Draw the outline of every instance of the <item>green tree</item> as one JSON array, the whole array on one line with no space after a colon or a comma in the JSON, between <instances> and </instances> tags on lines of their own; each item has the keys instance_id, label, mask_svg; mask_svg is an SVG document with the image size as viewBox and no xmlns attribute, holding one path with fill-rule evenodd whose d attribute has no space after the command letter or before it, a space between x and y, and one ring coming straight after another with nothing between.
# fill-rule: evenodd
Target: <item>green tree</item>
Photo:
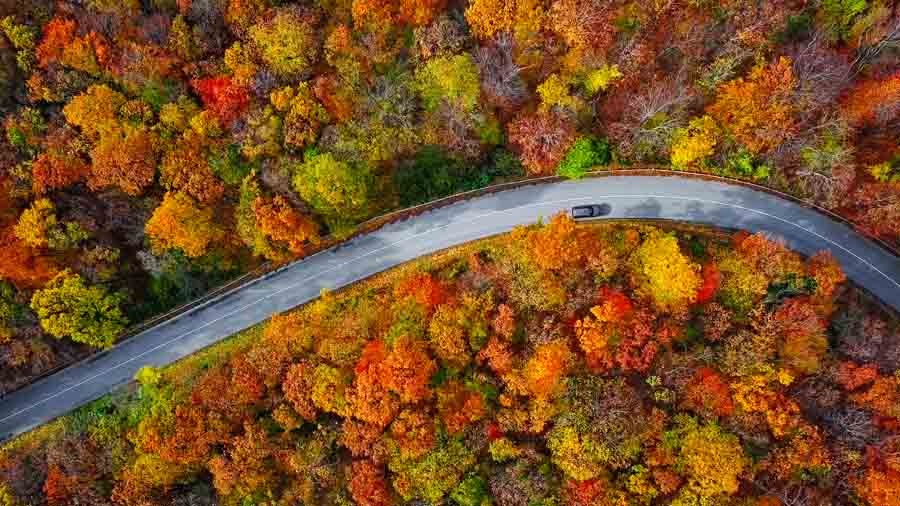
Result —
<instances>
[{"instance_id":1,"label":"green tree","mask_svg":"<svg viewBox=\"0 0 900 506\"><path fill-rule=\"evenodd\" d=\"M31 246L37 248L48 247L52 249L68 249L76 246L81 242L89 238L89 233L76 222L68 222L62 223L58 221L53 203L48 198L41 198L33 202L30 208L23 211L14 229L17 237Z\"/></svg>"},{"instance_id":2,"label":"green tree","mask_svg":"<svg viewBox=\"0 0 900 506\"><path fill-rule=\"evenodd\" d=\"M330 152L316 155L308 156L306 161L295 168L293 178L293 187L319 214L323 215L331 228L339 228L360 220L371 214L373 205L371 200L374 178L366 164L353 164L338 160Z\"/></svg>"},{"instance_id":3,"label":"green tree","mask_svg":"<svg viewBox=\"0 0 900 506\"><path fill-rule=\"evenodd\" d=\"M823 24L828 31L830 36L837 40L846 39L850 34L855 18L867 10L867 4L866 0L824 0L820 5L819 15Z\"/></svg>"},{"instance_id":4,"label":"green tree","mask_svg":"<svg viewBox=\"0 0 900 506\"><path fill-rule=\"evenodd\" d=\"M12 16L8 16L0 21L0 28L12 44L17 51L16 56L16 61L18 66L23 72L27 74L31 72L35 62L35 56L34 51L36 46L35 35L34 31L26 25L17 24Z\"/></svg>"},{"instance_id":5,"label":"green tree","mask_svg":"<svg viewBox=\"0 0 900 506\"><path fill-rule=\"evenodd\" d=\"M425 66L416 72L416 87L422 98L426 109L430 111L435 110L443 100L468 112L472 111L477 107L480 94L480 85L478 68L470 55L466 53L452 56L443 56L431 59Z\"/></svg>"},{"instance_id":6,"label":"green tree","mask_svg":"<svg viewBox=\"0 0 900 506\"><path fill-rule=\"evenodd\" d=\"M395 488L402 498L408 501L414 498L421 498L429 501L433 504L440 503L442 499L459 485L463 478L464 473L476 463L476 457L459 440L451 440L446 445L434 449L419 459L408 459L398 455L389 461L389 469L396 475L393 483Z\"/></svg>"},{"instance_id":7,"label":"green tree","mask_svg":"<svg viewBox=\"0 0 900 506\"><path fill-rule=\"evenodd\" d=\"M68 337L76 342L83 343L96 347L105 348L112 346L119 334L126 328L128 321L120 306L126 300L122 294L109 292L101 286L88 286L80 276L68 270L57 275L45 288L35 292L31 300L31 306L40 320L41 328L57 338Z\"/></svg>"},{"instance_id":8,"label":"green tree","mask_svg":"<svg viewBox=\"0 0 900 506\"><path fill-rule=\"evenodd\" d=\"M610 159L609 148L608 142L604 139L598 139L590 136L580 138L569 150L565 157L560 163L557 168L558 175L572 179L577 179L583 177L589 170L598 165L604 165L608 163Z\"/></svg>"},{"instance_id":9,"label":"green tree","mask_svg":"<svg viewBox=\"0 0 900 506\"><path fill-rule=\"evenodd\" d=\"M450 495L451 499L461 506L487 506L491 504L486 481L480 476L475 474L471 474L462 481Z\"/></svg>"}]
</instances>

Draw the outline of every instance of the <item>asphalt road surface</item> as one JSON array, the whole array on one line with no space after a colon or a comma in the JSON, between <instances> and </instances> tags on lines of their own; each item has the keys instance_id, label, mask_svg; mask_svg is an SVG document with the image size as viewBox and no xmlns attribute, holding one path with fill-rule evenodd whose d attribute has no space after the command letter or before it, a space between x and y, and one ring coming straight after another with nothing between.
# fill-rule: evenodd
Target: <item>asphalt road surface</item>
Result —
<instances>
[{"instance_id":1,"label":"asphalt road surface","mask_svg":"<svg viewBox=\"0 0 900 506\"><path fill-rule=\"evenodd\" d=\"M173 320L160 324L105 352L15 392L0 401L0 439L6 439L47 422L130 381L141 366L163 366L279 313L316 298L322 289L336 289L402 263L454 245L504 232L581 204L608 203L613 208L608 218L668 219L752 231L763 231L784 239L792 249L808 255L827 248L837 257L849 278L891 306L900 310L900 259L853 232L849 228L801 206L746 187L679 177L639 176L615 176L524 187L457 203L386 227L290 265Z\"/></svg>"}]
</instances>

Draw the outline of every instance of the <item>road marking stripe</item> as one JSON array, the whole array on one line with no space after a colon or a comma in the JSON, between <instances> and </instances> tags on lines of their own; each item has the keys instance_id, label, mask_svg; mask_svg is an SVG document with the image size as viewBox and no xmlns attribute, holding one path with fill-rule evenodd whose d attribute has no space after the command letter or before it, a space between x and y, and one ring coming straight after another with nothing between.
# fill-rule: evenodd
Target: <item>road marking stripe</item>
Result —
<instances>
[{"instance_id":1,"label":"road marking stripe","mask_svg":"<svg viewBox=\"0 0 900 506\"><path fill-rule=\"evenodd\" d=\"M714 204L740 209L759 214L786 223L817 237L848 253L895 285L900 289L900 284L863 258L841 245L814 231L790 221L768 213L736 204L728 203L707 199L666 195L634 194L630 195L594 195L521 205L505 210L498 210L485 213L463 221L456 221L415 234L378 248L331 267L258 299L222 316L140 353L118 364L63 389L33 404L12 413L0 419L1 423L43 404L97 378L122 367L179 340L272 297L306 283L322 275L339 269L366 257L410 240L454 226L471 223L496 214L509 214L525 208L547 206L589 200L641 198L651 198L690 201Z\"/></svg>"}]
</instances>

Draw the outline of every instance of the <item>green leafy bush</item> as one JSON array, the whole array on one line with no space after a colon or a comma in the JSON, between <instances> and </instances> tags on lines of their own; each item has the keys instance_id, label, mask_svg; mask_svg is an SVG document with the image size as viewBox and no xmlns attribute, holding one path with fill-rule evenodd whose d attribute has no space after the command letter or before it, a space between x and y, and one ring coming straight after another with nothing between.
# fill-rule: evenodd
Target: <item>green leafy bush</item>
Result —
<instances>
[{"instance_id":1,"label":"green leafy bush","mask_svg":"<svg viewBox=\"0 0 900 506\"><path fill-rule=\"evenodd\" d=\"M606 165L610 160L610 154L609 145L606 139L600 139L588 136L581 138L575 142L557 168L557 174L570 179L577 179L582 177L592 168L599 165Z\"/></svg>"},{"instance_id":2,"label":"green leafy bush","mask_svg":"<svg viewBox=\"0 0 900 506\"><path fill-rule=\"evenodd\" d=\"M400 167L393 175L393 182L398 194L400 206L405 207L427 202L446 196L487 186L499 177L520 176L524 172L518 159L505 150L498 150L482 163L474 163L451 158L441 148L434 146L426 146L418 152L412 161Z\"/></svg>"},{"instance_id":3,"label":"green leafy bush","mask_svg":"<svg viewBox=\"0 0 900 506\"><path fill-rule=\"evenodd\" d=\"M757 181L765 180L770 176L770 168L764 164L755 163L752 155L744 150L727 158L723 172L725 176L743 179L751 179Z\"/></svg>"}]
</instances>

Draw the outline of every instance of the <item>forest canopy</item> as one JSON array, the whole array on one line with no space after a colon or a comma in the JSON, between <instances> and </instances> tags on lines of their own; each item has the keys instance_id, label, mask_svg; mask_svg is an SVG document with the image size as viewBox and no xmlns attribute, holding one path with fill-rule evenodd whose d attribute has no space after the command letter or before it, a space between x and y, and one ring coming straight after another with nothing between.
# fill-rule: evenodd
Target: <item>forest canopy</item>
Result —
<instances>
[{"instance_id":1,"label":"forest canopy","mask_svg":"<svg viewBox=\"0 0 900 506\"><path fill-rule=\"evenodd\" d=\"M612 164L618 168L654 166L740 178L767 185L839 213L867 233L900 246L900 5L886 0L741 1L653 0L0 0L0 295L0 395L15 389L44 373L114 344L129 327L191 300L267 262L281 263L304 257L333 237L347 237L367 220L389 211L507 180L553 175L576 179ZM636 259L635 290L652 294L657 311L677 309L707 287L709 273L675 252L673 240L657 237ZM751 308L766 282L738 262L718 266L741 279L725 296L734 307ZM572 264L551 240L539 255L541 268L568 269ZM463 362L459 346L448 344L441 353ZM84 305L67 300L73 293L84 297ZM453 320L456 315L440 313L437 321Z\"/></svg>"},{"instance_id":2,"label":"forest canopy","mask_svg":"<svg viewBox=\"0 0 900 506\"><path fill-rule=\"evenodd\" d=\"M162 369L142 368L133 388L110 395L0 450L0 498L13 505L340 505L383 506L396 504L472 506L735 505L854 504L897 506L900 480L900 342L897 319L846 281L840 267L827 252L804 259L770 237L683 227L665 229L650 225L577 225L567 215L419 260L272 319L213 348ZM678 258L664 271L655 270L659 257Z\"/></svg>"}]
</instances>

